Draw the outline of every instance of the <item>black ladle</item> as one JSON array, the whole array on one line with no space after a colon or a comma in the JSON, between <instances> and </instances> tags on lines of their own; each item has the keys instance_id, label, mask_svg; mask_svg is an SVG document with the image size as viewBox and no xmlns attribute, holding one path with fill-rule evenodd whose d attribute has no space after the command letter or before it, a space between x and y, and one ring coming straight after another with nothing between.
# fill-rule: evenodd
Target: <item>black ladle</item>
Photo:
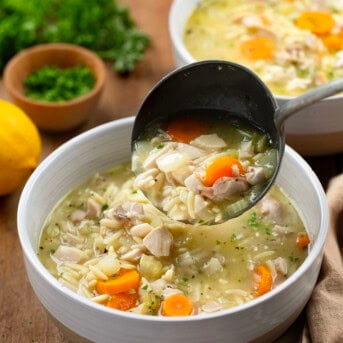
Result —
<instances>
[{"instance_id":1,"label":"black ladle","mask_svg":"<svg viewBox=\"0 0 343 343\"><path fill-rule=\"evenodd\" d=\"M241 117L268 134L272 145L278 150L277 165L273 175L269 180L262 192L244 209L225 218L225 220L238 216L256 204L266 193L275 181L283 157L285 144L284 123L286 119L303 108L315 103L322 99L343 91L343 79L336 80L314 89L287 102L279 108L276 101L270 91L257 75L245 67L235 63L223 61L211 60L193 63L172 72L159 81L147 96L141 106L135 119L131 140L131 147L133 152L135 142L152 121L169 119L181 113L194 113L198 110L218 111L240 114Z\"/></svg>"}]
</instances>

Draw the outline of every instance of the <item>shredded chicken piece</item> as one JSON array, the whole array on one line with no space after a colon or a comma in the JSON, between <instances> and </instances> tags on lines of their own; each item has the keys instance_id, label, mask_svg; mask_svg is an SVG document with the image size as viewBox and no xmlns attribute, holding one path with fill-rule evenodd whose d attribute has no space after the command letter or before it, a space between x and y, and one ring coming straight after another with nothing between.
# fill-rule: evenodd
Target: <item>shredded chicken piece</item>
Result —
<instances>
[{"instance_id":1,"label":"shredded chicken piece","mask_svg":"<svg viewBox=\"0 0 343 343\"><path fill-rule=\"evenodd\" d=\"M86 212L87 218L96 219L94 218L99 218L101 213L101 205L92 198L89 198L87 201L86 208Z\"/></svg>"},{"instance_id":2,"label":"shredded chicken piece","mask_svg":"<svg viewBox=\"0 0 343 343\"><path fill-rule=\"evenodd\" d=\"M155 148L154 151L153 149L147 158L145 160L143 164L143 168L147 170L149 169L149 170L157 167L157 159L161 156L165 154L174 148L175 144L176 143L166 143L162 149L159 149Z\"/></svg>"},{"instance_id":3,"label":"shredded chicken piece","mask_svg":"<svg viewBox=\"0 0 343 343\"><path fill-rule=\"evenodd\" d=\"M248 185L245 179L241 178L222 177L215 182L212 187L206 187L201 191L201 195L202 195L214 201L221 201L233 195L234 194L238 194L243 192L248 189Z\"/></svg>"},{"instance_id":4,"label":"shredded chicken piece","mask_svg":"<svg viewBox=\"0 0 343 343\"><path fill-rule=\"evenodd\" d=\"M82 210L78 209L76 210L72 213L70 218L71 220L74 224L76 223L80 223L86 216L86 212Z\"/></svg>"},{"instance_id":5,"label":"shredded chicken piece","mask_svg":"<svg viewBox=\"0 0 343 343\"><path fill-rule=\"evenodd\" d=\"M262 215L273 222L278 222L282 220L283 214L283 208L280 202L268 194L257 204L257 207Z\"/></svg>"},{"instance_id":6,"label":"shredded chicken piece","mask_svg":"<svg viewBox=\"0 0 343 343\"><path fill-rule=\"evenodd\" d=\"M247 182L252 185L255 185L264 182L266 178L265 175L263 167L249 166L245 175L246 177Z\"/></svg>"},{"instance_id":7,"label":"shredded chicken piece","mask_svg":"<svg viewBox=\"0 0 343 343\"><path fill-rule=\"evenodd\" d=\"M288 271L288 267L286 259L281 257L279 257L275 259L274 262L276 270L282 274L282 275L286 276Z\"/></svg>"},{"instance_id":8,"label":"shredded chicken piece","mask_svg":"<svg viewBox=\"0 0 343 343\"><path fill-rule=\"evenodd\" d=\"M144 237L143 242L144 246L148 249L151 254L157 257L169 256L171 247L173 242L173 237L171 233L163 226L160 227L153 230L148 234Z\"/></svg>"},{"instance_id":9,"label":"shredded chicken piece","mask_svg":"<svg viewBox=\"0 0 343 343\"><path fill-rule=\"evenodd\" d=\"M194 193L196 194L200 192L204 187L204 185L201 180L200 176L196 173L194 173L190 175L190 176L186 178L184 182L186 187Z\"/></svg>"},{"instance_id":10,"label":"shredded chicken piece","mask_svg":"<svg viewBox=\"0 0 343 343\"><path fill-rule=\"evenodd\" d=\"M63 245L60 245L57 249L55 253L54 252L53 257L61 262L68 262L79 263L84 260L88 257L83 251L77 248Z\"/></svg>"}]
</instances>

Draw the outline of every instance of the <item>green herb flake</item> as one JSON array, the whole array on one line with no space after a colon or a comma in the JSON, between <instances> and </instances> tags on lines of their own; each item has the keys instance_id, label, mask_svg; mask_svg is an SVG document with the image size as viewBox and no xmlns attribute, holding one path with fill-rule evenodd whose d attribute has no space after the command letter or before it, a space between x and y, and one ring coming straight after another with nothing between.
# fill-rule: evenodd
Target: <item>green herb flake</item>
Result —
<instances>
[{"instance_id":1,"label":"green herb flake","mask_svg":"<svg viewBox=\"0 0 343 343\"><path fill-rule=\"evenodd\" d=\"M138 192L138 190L134 190L133 189L132 194L137 194Z\"/></svg>"},{"instance_id":2,"label":"green herb flake","mask_svg":"<svg viewBox=\"0 0 343 343\"><path fill-rule=\"evenodd\" d=\"M220 245L221 243L221 241L217 240L216 241L216 245Z\"/></svg>"},{"instance_id":3,"label":"green herb flake","mask_svg":"<svg viewBox=\"0 0 343 343\"><path fill-rule=\"evenodd\" d=\"M257 215L256 212L252 212L252 213L249 218L248 221L248 225L253 228L257 228L261 225L260 224L257 219Z\"/></svg>"},{"instance_id":4,"label":"green herb flake","mask_svg":"<svg viewBox=\"0 0 343 343\"><path fill-rule=\"evenodd\" d=\"M50 252L52 254L56 253L55 252L55 249L51 249Z\"/></svg>"},{"instance_id":5,"label":"green herb flake","mask_svg":"<svg viewBox=\"0 0 343 343\"><path fill-rule=\"evenodd\" d=\"M182 279L184 283L186 283L190 280L186 277L183 277Z\"/></svg>"},{"instance_id":6,"label":"green herb flake","mask_svg":"<svg viewBox=\"0 0 343 343\"><path fill-rule=\"evenodd\" d=\"M233 242L237 240L237 236L234 232L231 236L230 241Z\"/></svg>"},{"instance_id":7,"label":"green herb flake","mask_svg":"<svg viewBox=\"0 0 343 343\"><path fill-rule=\"evenodd\" d=\"M146 283L142 288L143 290L147 290L148 289L148 285Z\"/></svg>"},{"instance_id":8,"label":"green herb flake","mask_svg":"<svg viewBox=\"0 0 343 343\"><path fill-rule=\"evenodd\" d=\"M104 211L108 209L109 207L109 205L105 203L105 204L102 205L102 211Z\"/></svg>"}]
</instances>

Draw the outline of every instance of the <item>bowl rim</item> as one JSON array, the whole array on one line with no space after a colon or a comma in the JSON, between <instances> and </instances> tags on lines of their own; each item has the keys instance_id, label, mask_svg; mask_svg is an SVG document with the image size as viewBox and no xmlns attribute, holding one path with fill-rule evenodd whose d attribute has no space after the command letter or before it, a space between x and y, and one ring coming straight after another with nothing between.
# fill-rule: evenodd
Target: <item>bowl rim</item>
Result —
<instances>
[{"instance_id":1,"label":"bowl rim","mask_svg":"<svg viewBox=\"0 0 343 343\"><path fill-rule=\"evenodd\" d=\"M172 4L170 8L168 19L168 25L170 38L174 49L182 59L184 64L188 64L196 62L200 62L194 58L186 48L182 38L179 34L175 24L178 17L180 13L183 9L186 3L186 0L173 0ZM278 95L271 91L270 91L273 96L277 99L283 101L288 101L298 96ZM343 95L337 94L323 99L320 101L329 101L333 99L341 99ZM199 0L194 0L194 9L199 2ZM190 14L194 11L192 10ZM269 89L267 85L265 86Z\"/></svg>"},{"instance_id":2,"label":"bowl rim","mask_svg":"<svg viewBox=\"0 0 343 343\"><path fill-rule=\"evenodd\" d=\"M39 277L44 279L52 288L56 292L71 301L77 302L85 307L89 307L95 311L99 311L115 317L120 316L129 320L134 320L160 322L194 322L231 315L251 309L283 292L286 288L291 287L296 281L300 277L309 269L317 258L321 256L328 230L328 221L329 213L325 193L319 180L311 168L303 158L294 150L286 145L285 155L299 165L305 174L309 177L314 188L317 194L320 207L321 215L318 234L317 238L304 262L300 266L292 275L276 288L258 298L252 300L232 308L222 310L214 313L197 315L186 317L174 317L152 316L125 312L108 308L100 304L95 303L75 293L59 283L57 279L52 276L39 260L37 252L31 244L28 233L26 224L24 220L26 216L26 205L30 200L30 194L34 191L35 185L46 168L62 157L77 145L94 138L104 133L114 130L119 130L131 125L133 128L134 117L127 117L106 123L84 132L76 136L60 146L46 158L44 159L30 177L23 189L19 201L17 216L17 227L20 243L25 257L39 275Z\"/></svg>"},{"instance_id":3,"label":"bowl rim","mask_svg":"<svg viewBox=\"0 0 343 343\"><path fill-rule=\"evenodd\" d=\"M87 100L100 92L104 85L106 78L106 66L102 59L94 52L79 45L67 43L49 43L45 44L34 45L19 52L10 59L5 66L3 75L4 85L7 91L11 97L19 99L22 102L28 103L37 106L42 106L50 108L59 108L63 109L66 107L76 105ZM27 97L14 86L13 81L10 77L10 73L16 66L16 64L32 55L47 51L64 51L67 53L73 52L78 54L83 57L87 57L94 62L97 72L92 68L88 67L92 72L96 80L95 84L91 90L83 95L66 101L56 102L40 101Z\"/></svg>"}]
</instances>

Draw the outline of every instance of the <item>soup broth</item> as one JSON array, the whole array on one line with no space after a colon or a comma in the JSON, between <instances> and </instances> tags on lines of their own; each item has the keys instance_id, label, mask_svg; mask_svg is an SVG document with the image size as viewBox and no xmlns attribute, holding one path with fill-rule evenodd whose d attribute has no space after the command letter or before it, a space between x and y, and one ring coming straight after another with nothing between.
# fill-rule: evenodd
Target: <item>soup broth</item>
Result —
<instances>
[{"instance_id":1,"label":"soup broth","mask_svg":"<svg viewBox=\"0 0 343 343\"><path fill-rule=\"evenodd\" d=\"M293 96L337 78L343 77L343 8L340 1L330 0L317 1L307 0L300 0L296 1L282 0L245 1L239 0L201 0L186 24L184 34L184 42L189 52L196 60L215 59L230 60L247 66L257 73L276 95Z\"/></svg>"},{"instance_id":2,"label":"soup broth","mask_svg":"<svg viewBox=\"0 0 343 343\"><path fill-rule=\"evenodd\" d=\"M264 294L277 286L291 275L301 265L308 253L309 239L304 226L295 208L279 187L275 185L259 204L241 216L217 226L195 226L178 223L159 212L134 185L135 180L128 163L113 167L110 171L98 173L63 198L49 216L44 225L38 251L38 255L43 264L61 284L91 301L120 310L149 315L180 316L215 312L241 304Z\"/></svg>"}]
</instances>

